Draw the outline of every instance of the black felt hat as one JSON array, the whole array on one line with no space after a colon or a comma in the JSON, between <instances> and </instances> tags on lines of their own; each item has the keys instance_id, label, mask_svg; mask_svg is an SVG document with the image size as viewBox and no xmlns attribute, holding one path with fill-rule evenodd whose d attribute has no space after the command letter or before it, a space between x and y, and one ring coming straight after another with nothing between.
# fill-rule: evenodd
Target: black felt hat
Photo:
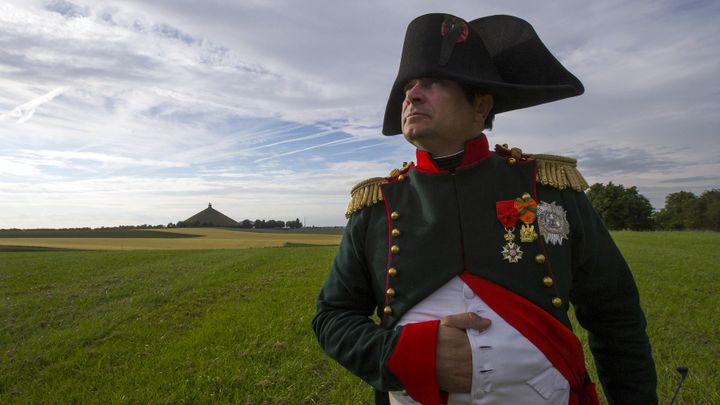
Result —
<instances>
[{"instance_id":1,"label":"black felt hat","mask_svg":"<svg viewBox=\"0 0 720 405\"><path fill-rule=\"evenodd\" d=\"M391 91L384 118L383 135L395 135L401 133L402 103L405 97L404 86L410 80L423 77L431 77L447 79L478 88L494 96L494 106L492 110L495 114L528 107L582 94L584 90L582 83L574 76L550 53L529 23L517 17L505 15L497 15L480 18L468 23L458 17L446 14L428 14L416 18L408 25L398 74Z\"/></svg>"}]
</instances>

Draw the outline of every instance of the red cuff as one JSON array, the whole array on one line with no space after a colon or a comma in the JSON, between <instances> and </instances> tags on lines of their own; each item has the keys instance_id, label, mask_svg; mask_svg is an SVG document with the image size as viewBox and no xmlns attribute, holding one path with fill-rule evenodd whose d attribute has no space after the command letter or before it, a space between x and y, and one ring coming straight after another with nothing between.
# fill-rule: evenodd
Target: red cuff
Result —
<instances>
[{"instance_id":1,"label":"red cuff","mask_svg":"<svg viewBox=\"0 0 720 405\"><path fill-rule=\"evenodd\" d=\"M404 386L408 394L415 400L424 405L438 405L447 402L447 394L439 390L436 375L436 356L437 332L440 321L436 320L410 324L404 326L397 344L388 362L388 367Z\"/></svg>"}]
</instances>

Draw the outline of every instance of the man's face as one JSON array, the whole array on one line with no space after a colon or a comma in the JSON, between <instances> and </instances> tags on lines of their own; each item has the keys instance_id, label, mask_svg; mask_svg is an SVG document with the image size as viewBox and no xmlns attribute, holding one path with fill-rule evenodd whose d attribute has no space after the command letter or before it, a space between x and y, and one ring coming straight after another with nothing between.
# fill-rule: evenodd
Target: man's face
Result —
<instances>
[{"instance_id":1,"label":"man's face","mask_svg":"<svg viewBox=\"0 0 720 405\"><path fill-rule=\"evenodd\" d=\"M455 81L440 79L422 78L408 82L405 88L405 97L402 108L402 131L406 140L422 150L428 151L434 155L439 156L455 153L462 149L466 141L479 135L483 128L485 108L479 108L477 104L473 105L468 101L460 86Z\"/></svg>"}]
</instances>

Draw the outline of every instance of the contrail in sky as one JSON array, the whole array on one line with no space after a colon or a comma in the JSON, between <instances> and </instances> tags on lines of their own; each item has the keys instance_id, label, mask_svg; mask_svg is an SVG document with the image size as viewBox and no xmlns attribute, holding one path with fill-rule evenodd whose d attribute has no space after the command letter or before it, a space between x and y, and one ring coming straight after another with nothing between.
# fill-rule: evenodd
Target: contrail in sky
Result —
<instances>
[{"instance_id":1,"label":"contrail in sky","mask_svg":"<svg viewBox=\"0 0 720 405\"><path fill-rule=\"evenodd\" d=\"M264 161L272 159L279 157L286 156L306 151L328 146L340 144L344 144L357 142L362 141L362 139L352 138L346 138L325 143L304 148L284 153L278 154L263 158L255 160L255 163Z\"/></svg>"},{"instance_id":2,"label":"contrail in sky","mask_svg":"<svg viewBox=\"0 0 720 405\"><path fill-rule=\"evenodd\" d=\"M18 118L16 123L20 124L26 122L32 117L39 106L48 102L55 98L57 96L69 89L69 87L63 86L55 89L43 95L16 107L12 110L4 114L0 115L0 120L4 120L6 118Z\"/></svg>"}]
</instances>

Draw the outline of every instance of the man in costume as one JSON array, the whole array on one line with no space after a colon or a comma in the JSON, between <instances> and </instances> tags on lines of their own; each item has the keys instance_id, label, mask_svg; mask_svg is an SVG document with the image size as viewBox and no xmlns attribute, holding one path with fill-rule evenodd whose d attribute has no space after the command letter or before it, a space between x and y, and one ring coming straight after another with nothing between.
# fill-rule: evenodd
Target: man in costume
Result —
<instances>
[{"instance_id":1,"label":"man in costume","mask_svg":"<svg viewBox=\"0 0 720 405\"><path fill-rule=\"evenodd\" d=\"M325 353L376 388L376 403L411 404L597 404L595 388L588 378L580 342L571 331L567 312L572 302L579 323L588 331L590 345L605 395L612 404L644 404L657 403L655 370L636 286L628 267L582 190L588 187L572 159L548 155L527 155L518 149L498 145L492 153L483 130L490 128L495 114L579 95L584 91L582 84L551 55L528 22L512 16L490 16L467 22L455 16L429 13L414 20L408 26L399 71L388 100L383 129L385 135L403 134L417 148L417 163L405 164L387 177L368 179L353 188L344 237L318 299L313 328ZM369 317L376 311L379 324Z\"/></svg>"}]
</instances>

